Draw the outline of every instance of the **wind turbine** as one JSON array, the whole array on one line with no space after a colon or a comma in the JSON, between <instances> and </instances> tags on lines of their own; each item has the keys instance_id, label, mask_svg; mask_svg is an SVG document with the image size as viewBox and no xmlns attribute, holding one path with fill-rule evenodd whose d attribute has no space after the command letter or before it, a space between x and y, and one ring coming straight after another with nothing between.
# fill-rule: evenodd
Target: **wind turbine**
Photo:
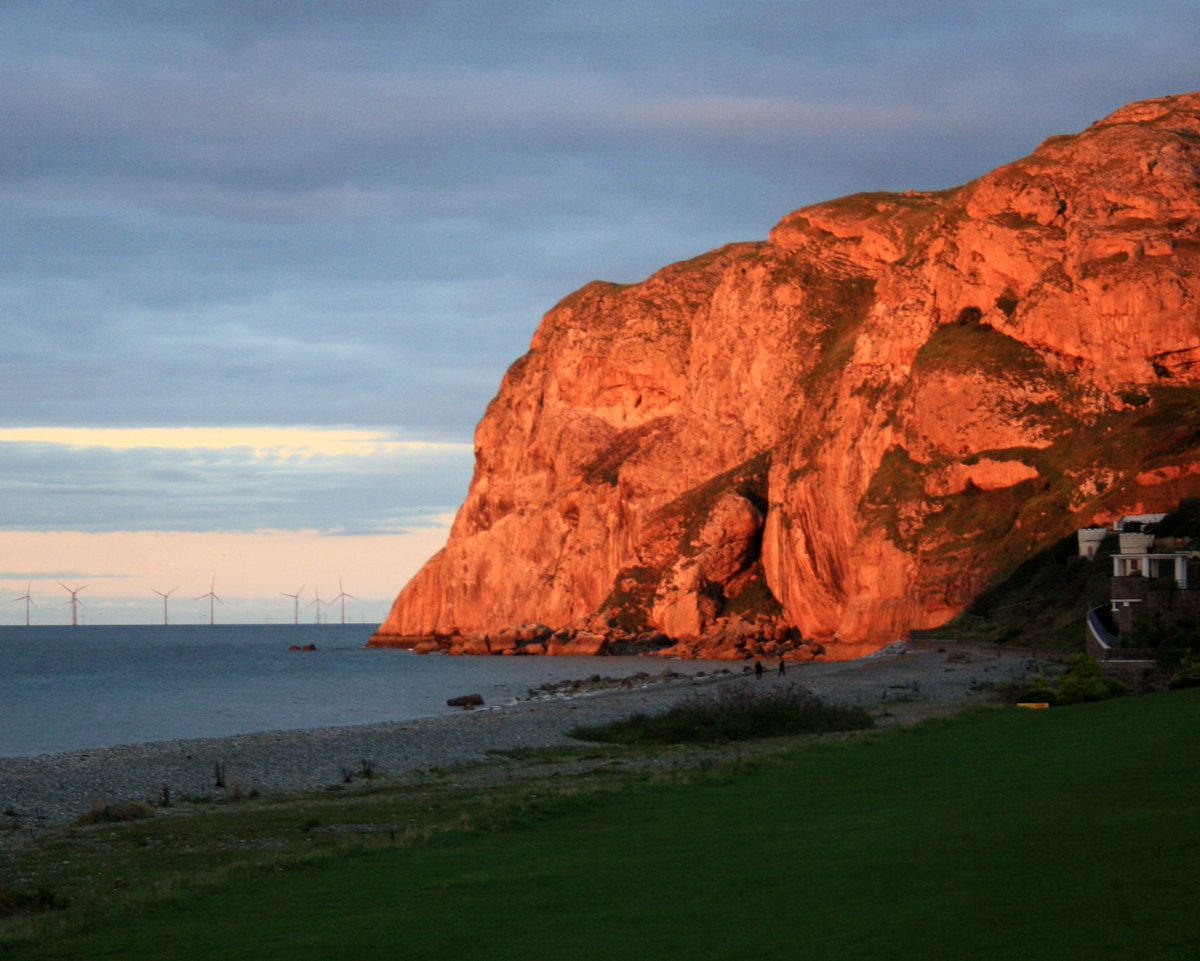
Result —
<instances>
[{"instance_id":1,"label":"wind turbine","mask_svg":"<svg viewBox=\"0 0 1200 961\"><path fill-rule=\"evenodd\" d=\"M208 598L210 601L210 625L215 624L214 602L223 603L219 597L215 594L215 574L210 584L210 591L196 598L201 599Z\"/></svg>"},{"instance_id":2,"label":"wind turbine","mask_svg":"<svg viewBox=\"0 0 1200 961\"><path fill-rule=\"evenodd\" d=\"M357 599L355 595L350 595L344 591L341 578L339 574L338 585L339 583L339 593L330 603L336 602L340 601L341 617L341 624L345 625L345 599Z\"/></svg>"},{"instance_id":3,"label":"wind turbine","mask_svg":"<svg viewBox=\"0 0 1200 961\"><path fill-rule=\"evenodd\" d=\"M168 600L169 596L179 589L176 587L165 593L152 589L153 592L163 598L163 622L164 626L168 624Z\"/></svg>"},{"instance_id":4,"label":"wind turbine","mask_svg":"<svg viewBox=\"0 0 1200 961\"><path fill-rule=\"evenodd\" d=\"M15 598L13 602L25 601L25 626L30 626L30 605L37 606L33 600L31 594L31 580L27 585L27 591L25 595Z\"/></svg>"},{"instance_id":5,"label":"wind turbine","mask_svg":"<svg viewBox=\"0 0 1200 961\"><path fill-rule=\"evenodd\" d=\"M72 612L72 626L77 626L78 622L77 615L77 606L83 602L78 600L78 594L89 585L85 585L79 586L73 589L60 582L58 583L71 595L69 603L71 604Z\"/></svg>"},{"instance_id":6,"label":"wind turbine","mask_svg":"<svg viewBox=\"0 0 1200 961\"><path fill-rule=\"evenodd\" d=\"M304 588L303 584L296 593L281 592L281 596L287 596L293 598L294 602L294 624L298 625L298 599Z\"/></svg>"},{"instance_id":7,"label":"wind turbine","mask_svg":"<svg viewBox=\"0 0 1200 961\"><path fill-rule=\"evenodd\" d=\"M309 603L309 606L316 605L316 618L315 623L319 625L321 622L321 609L322 605L328 606L331 602L322 601L319 595L319 588L315 588L315 599Z\"/></svg>"}]
</instances>

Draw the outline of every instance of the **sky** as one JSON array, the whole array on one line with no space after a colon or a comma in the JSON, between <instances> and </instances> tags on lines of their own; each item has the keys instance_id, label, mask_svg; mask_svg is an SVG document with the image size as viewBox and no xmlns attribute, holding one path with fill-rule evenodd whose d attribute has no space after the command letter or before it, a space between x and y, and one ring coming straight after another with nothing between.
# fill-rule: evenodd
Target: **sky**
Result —
<instances>
[{"instance_id":1,"label":"sky","mask_svg":"<svg viewBox=\"0 0 1200 961\"><path fill-rule=\"evenodd\" d=\"M300 618L341 618L326 601L345 592L347 622L378 623L405 582L441 544L471 477L473 429L508 365L524 353L543 312L590 279L637 282L661 267L733 241L761 239L791 209L861 190L943 189L1024 155L1049 135L1077 131L1129 101L1199 89L1200 14L1192 0L984 2L522 0L441 2L298 0L0 0L0 624L69 624L69 589L81 586L79 620L89 624L160 623L166 591L172 623L207 621L211 589L217 622L284 623Z\"/></svg>"}]
</instances>

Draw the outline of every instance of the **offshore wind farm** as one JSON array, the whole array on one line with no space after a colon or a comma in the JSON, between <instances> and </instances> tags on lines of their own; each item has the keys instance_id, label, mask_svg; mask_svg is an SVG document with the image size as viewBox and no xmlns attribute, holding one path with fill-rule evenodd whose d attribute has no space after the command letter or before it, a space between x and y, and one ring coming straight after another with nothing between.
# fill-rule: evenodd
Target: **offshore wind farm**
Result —
<instances>
[{"instance_id":1,"label":"offshore wind farm","mask_svg":"<svg viewBox=\"0 0 1200 961\"><path fill-rule=\"evenodd\" d=\"M338 592L330 598L322 598L320 584L302 585L294 591L279 591L279 596L291 602L270 607L269 612L251 619L240 619L237 612L246 610L246 599L231 597L229 617L223 614L227 607L226 600L217 590L217 577L212 575L206 591L197 595L176 597L174 607L170 601L182 588L178 585L164 591L152 586L147 592L158 600L138 605L115 606L110 599L89 604L82 594L94 585L79 584L27 582L23 592L13 593L3 611L6 616L0 626L47 627L113 626L155 624L165 627L204 624L215 627L223 624L346 625L379 623L378 604L387 602L387 598L354 604L361 599L346 590L341 575L337 579ZM64 590L67 598L59 601Z\"/></svg>"}]
</instances>

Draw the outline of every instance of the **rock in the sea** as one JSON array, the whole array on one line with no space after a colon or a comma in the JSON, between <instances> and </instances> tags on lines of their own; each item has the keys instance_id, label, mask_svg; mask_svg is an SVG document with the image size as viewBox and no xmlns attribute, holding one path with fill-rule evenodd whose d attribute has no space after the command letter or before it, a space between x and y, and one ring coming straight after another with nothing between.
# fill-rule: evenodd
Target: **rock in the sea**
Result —
<instances>
[{"instance_id":1,"label":"rock in the sea","mask_svg":"<svg viewBox=\"0 0 1200 961\"><path fill-rule=\"evenodd\" d=\"M513 364L476 431L476 473L445 547L405 587L371 643L410 646L427 637L455 638L464 653L509 653L535 643L551 654L635 649L657 634L654 650L696 656L853 656L945 621L1033 552L1080 528L1124 514L1164 510L1200 488L1200 93L1132 104L1076 135L1051 137L1027 157L944 192L854 195L796 211L783 219L763 242L733 244L664 270L633 286L593 282L546 314L526 355Z\"/></svg>"},{"instance_id":2,"label":"rock in the sea","mask_svg":"<svg viewBox=\"0 0 1200 961\"><path fill-rule=\"evenodd\" d=\"M460 707L465 709L469 709L474 707L483 706L484 700L482 696L478 694L471 694L453 697L447 700L447 705L453 707Z\"/></svg>"}]
</instances>

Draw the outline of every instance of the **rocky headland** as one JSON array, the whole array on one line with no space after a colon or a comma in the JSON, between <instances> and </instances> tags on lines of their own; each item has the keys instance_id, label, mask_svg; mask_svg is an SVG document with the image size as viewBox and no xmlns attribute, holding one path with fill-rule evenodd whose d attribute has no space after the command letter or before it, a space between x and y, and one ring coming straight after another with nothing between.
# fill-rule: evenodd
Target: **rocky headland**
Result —
<instances>
[{"instance_id":1,"label":"rocky headland","mask_svg":"<svg viewBox=\"0 0 1200 961\"><path fill-rule=\"evenodd\" d=\"M644 652L711 657L851 658L947 620L1030 555L1075 530L1126 514L1167 509L1200 492L1200 92L1131 104L1075 135L1051 137L1026 157L949 191L852 195L788 214L762 242L734 244L666 268L639 284L589 283L546 314L526 355L513 363L477 429L475 474L446 546L405 587L371 643L467 654Z\"/></svg>"}]
</instances>

